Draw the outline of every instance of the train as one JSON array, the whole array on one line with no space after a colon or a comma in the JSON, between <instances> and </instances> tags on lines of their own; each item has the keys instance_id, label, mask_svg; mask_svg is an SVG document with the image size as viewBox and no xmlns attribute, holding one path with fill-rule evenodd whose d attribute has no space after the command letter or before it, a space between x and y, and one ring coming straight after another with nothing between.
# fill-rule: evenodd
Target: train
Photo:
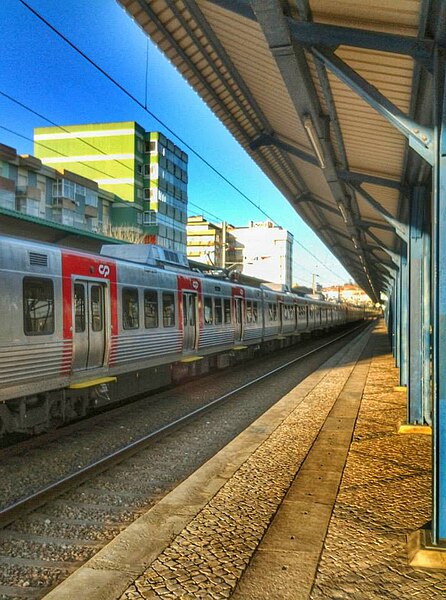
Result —
<instances>
[{"instance_id":1,"label":"train","mask_svg":"<svg viewBox=\"0 0 446 600\"><path fill-rule=\"evenodd\" d=\"M268 350L290 344L309 332L326 330L367 317L363 308L308 299L289 292L245 285L227 278L212 277L190 268L186 258L173 251L154 246L126 244L104 245L98 254L2 235L0 241L0 435L15 433L36 434L86 415L93 408L115 402L171 383L173 378L203 369L203 365L220 368L230 365L233 358L245 354L252 356L261 348Z\"/></svg>"}]
</instances>

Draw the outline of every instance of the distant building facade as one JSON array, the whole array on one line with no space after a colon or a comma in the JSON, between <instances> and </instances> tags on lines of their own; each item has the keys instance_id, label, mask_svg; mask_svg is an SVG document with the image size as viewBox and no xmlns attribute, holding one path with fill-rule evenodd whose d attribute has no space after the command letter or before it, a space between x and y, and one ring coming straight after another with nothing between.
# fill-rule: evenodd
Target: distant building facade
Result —
<instances>
[{"instance_id":1,"label":"distant building facade","mask_svg":"<svg viewBox=\"0 0 446 600\"><path fill-rule=\"evenodd\" d=\"M239 272L251 277L291 287L292 275L292 252L293 236L287 231L274 225L269 221L262 223L249 222L248 227L235 227L223 223L219 225L209 222L202 216L189 217L187 226L188 238L187 252L188 258L210 265L221 267Z\"/></svg>"},{"instance_id":2,"label":"distant building facade","mask_svg":"<svg viewBox=\"0 0 446 600\"><path fill-rule=\"evenodd\" d=\"M293 235L285 229L275 226L270 220L263 222L255 222L251 221L247 227L236 227L230 231L237 240L237 247L242 255L242 269L243 274L279 284L285 285L291 288L292 282L292 267Z\"/></svg>"},{"instance_id":3,"label":"distant building facade","mask_svg":"<svg viewBox=\"0 0 446 600\"><path fill-rule=\"evenodd\" d=\"M36 157L25 155L18 155L14 148L0 144L0 208L6 213L15 213L46 221L77 228L82 230L111 236L112 226L112 212L115 199L114 195L99 188L97 183L64 169L59 170L46 166Z\"/></svg>"},{"instance_id":4,"label":"distant building facade","mask_svg":"<svg viewBox=\"0 0 446 600\"><path fill-rule=\"evenodd\" d=\"M343 284L345 285L325 287L322 291L326 299L330 301L343 302L360 305L368 304L372 304L372 302L368 295L358 286L353 284Z\"/></svg>"},{"instance_id":5,"label":"distant building facade","mask_svg":"<svg viewBox=\"0 0 446 600\"><path fill-rule=\"evenodd\" d=\"M231 232L232 228L225 223L218 225L206 220L202 215L197 216L190 216L187 221L187 256L192 260L200 262L204 264L221 268L234 268L234 263L236 241Z\"/></svg>"},{"instance_id":6,"label":"distant building facade","mask_svg":"<svg viewBox=\"0 0 446 600\"><path fill-rule=\"evenodd\" d=\"M157 244L166 248L186 253L187 191L188 176L187 171L188 157L181 149L159 132L147 132L137 122L126 122L83 124L34 129L34 153L44 164L58 169L65 168L97 183L100 188L108 191L123 201L114 207L113 225L141 235L144 241Z\"/></svg>"}]
</instances>

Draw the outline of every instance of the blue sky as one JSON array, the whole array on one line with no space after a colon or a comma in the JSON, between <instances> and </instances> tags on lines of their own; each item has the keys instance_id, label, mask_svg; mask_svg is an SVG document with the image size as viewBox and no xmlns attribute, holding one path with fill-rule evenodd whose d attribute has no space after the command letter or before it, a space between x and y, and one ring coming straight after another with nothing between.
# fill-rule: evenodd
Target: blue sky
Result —
<instances>
[{"instance_id":1,"label":"blue sky","mask_svg":"<svg viewBox=\"0 0 446 600\"><path fill-rule=\"evenodd\" d=\"M315 272L324 285L339 284L350 279L349 275L294 211L287 202L184 80L114 0L25 0L42 16L143 104L147 95L147 106L152 113L209 162L277 223L290 231L295 239L317 256L317 260L296 243L294 249L293 280L308 286ZM0 142L16 148L19 153L32 154L32 132L34 127L49 125L48 121L60 125L80 123L135 120L147 130L160 130L181 146L177 139L40 21L18 0L0 0ZM225 220L237 226L245 226L249 220L263 221L266 217L193 155L189 151L189 214L203 214L212 221ZM6 97L5 94L38 113L34 114ZM148 85L146 90L146 63L148 67Z\"/></svg>"}]
</instances>

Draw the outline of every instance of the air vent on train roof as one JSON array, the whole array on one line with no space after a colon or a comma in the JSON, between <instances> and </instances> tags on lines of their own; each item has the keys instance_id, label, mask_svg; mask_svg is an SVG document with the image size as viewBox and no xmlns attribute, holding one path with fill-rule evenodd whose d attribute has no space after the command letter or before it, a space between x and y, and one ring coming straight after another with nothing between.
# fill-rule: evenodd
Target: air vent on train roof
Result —
<instances>
[{"instance_id":1,"label":"air vent on train roof","mask_svg":"<svg viewBox=\"0 0 446 600\"><path fill-rule=\"evenodd\" d=\"M29 257L30 265L39 266L43 266L47 267L48 265L48 256L45 254L30 251L29 253Z\"/></svg>"},{"instance_id":2,"label":"air vent on train roof","mask_svg":"<svg viewBox=\"0 0 446 600\"><path fill-rule=\"evenodd\" d=\"M105 256L139 263L167 268L173 268L190 269L186 255L175 251L169 250L157 245L151 244L122 244L120 245L103 245L101 249L101 255Z\"/></svg>"}]
</instances>

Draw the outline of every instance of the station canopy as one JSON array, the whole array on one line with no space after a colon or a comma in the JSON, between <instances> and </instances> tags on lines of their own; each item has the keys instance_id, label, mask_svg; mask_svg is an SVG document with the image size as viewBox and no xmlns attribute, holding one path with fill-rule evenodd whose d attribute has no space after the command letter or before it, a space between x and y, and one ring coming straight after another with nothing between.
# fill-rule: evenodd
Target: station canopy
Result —
<instances>
[{"instance_id":1,"label":"station canopy","mask_svg":"<svg viewBox=\"0 0 446 600\"><path fill-rule=\"evenodd\" d=\"M164 53L307 223L340 261L363 289L376 301L379 293L392 287L408 232L409 200L415 189L430 179L432 158L432 72L434 40L445 21L445 15L435 9L443 3L432 0L250 0L118 0L121 4Z\"/></svg>"}]
</instances>

